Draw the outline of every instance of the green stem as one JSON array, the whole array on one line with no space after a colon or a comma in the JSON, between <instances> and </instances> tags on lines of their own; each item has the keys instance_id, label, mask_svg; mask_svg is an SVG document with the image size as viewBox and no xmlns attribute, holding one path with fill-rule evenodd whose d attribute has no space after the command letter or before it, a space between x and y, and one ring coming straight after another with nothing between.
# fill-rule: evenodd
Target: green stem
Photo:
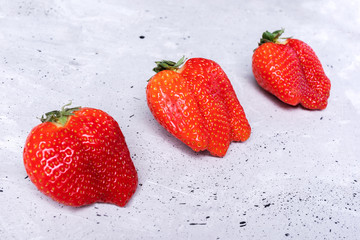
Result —
<instances>
[{"instance_id":1,"label":"green stem","mask_svg":"<svg viewBox=\"0 0 360 240\"><path fill-rule=\"evenodd\" d=\"M152 70L155 71L157 73L164 70L170 70L174 71L178 70L181 65L186 61L185 56L184 56L177 62L175 62L167 60L158 61L154 62L158 65Z\"/></svg>"},{"instance_id":2,"label":"green stem","mask_svg":"<svg viewBox=\"0 0 360 240\"><path fill-rule=\"evenodd\" d=\"M69 117L73 115L74 115L74 111L80 110L81 107L66 108L72 104L71 102L62 107L60 111L59 110L55 110L44 114L41 118L41 122L52 122L64 126L68 120Z\"/></svg>"},{"instance_id":3,"label":"green stem","mask_svg":"<svg viewBox=\"0 0 360 240\"><path fill-rule=\"evenodd\" d=\"M278 43L278 40L280 37L284 32L284 28L280 29L282 30L277 30L273 32L266 31L262 34L262 38L260 39L259 46L265 43L271 42L276 43Z\"/></svg>"}]
</instances>

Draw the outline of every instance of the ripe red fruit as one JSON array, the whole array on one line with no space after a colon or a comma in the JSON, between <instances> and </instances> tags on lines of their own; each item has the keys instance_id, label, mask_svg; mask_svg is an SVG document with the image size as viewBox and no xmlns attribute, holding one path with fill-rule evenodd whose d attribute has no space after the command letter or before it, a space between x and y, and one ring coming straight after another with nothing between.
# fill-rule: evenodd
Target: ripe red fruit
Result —
<instances>
[{"instance_id":1,"label":"ripe red fruit","mask_svg":"<svg viewBox=\"0 0 360 240\"><path fill-rule=\"evenodd\" d=\"M294 106L300 103L304 108L313 109L324 109L327 105L327 99L329 98L331 85L330 81L325 74L321 64L315 53L309 45L297 39L288 38L283 42L277 41L285 30L279 30L272 33L266 31L263 35L258 47L254 52L252 59L252 68L256 80L260 86L274 95L284 102Z\"/></svg>"},{"instance_id":2,"label":"ripe red fruit","mask_svg":"<svg viewBox=\"0 0 360 240\"><path fill-rule=\"evenodd\" d=\"M111 203L120 206L125 206L137 188L137 173L132 161L123 135L117 122L109 115L101 110L90 108L64 108L60 111L53 111L46 114L40 119L44 122L33 128L26 141L23 154L25 167L29 177L39 190L56 201L63 204L77 207L97 202Z\"/></svg>"},{"instance_id":3,"label":"ripe red fruit","mask_svg":"<svg viewBox=\"0 0 360 240\"><path fill-rule=\"evenodd\" d=\"M217 63L211 60L200 58L194 58L190 59L180 68L184 61L184 57L176 63L171 61L156 62L158 66L153 70L158 73L150 79L146 89L148 105L156 120L167 130L195 151L208 150L212 155L221 157L225 155L231 141L244 141L249 138L251 130L243 109L238 100L231 84L225 73Z\"/></svg>"}]
</instances>

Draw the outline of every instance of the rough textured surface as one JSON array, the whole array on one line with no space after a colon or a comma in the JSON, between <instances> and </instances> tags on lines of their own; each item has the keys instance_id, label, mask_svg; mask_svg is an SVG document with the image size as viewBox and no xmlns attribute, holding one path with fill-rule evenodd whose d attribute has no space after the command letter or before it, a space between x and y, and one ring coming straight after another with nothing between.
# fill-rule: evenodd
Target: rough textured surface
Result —
<instances>
[{"instance_id":1,"label":"rough textured surface","mask_svg":"<svg viewBox=\"0 0 360 240\"><path fill-rule=\"evenodd\" d=\"M0 239L163 239L332 239L357 239L360 234L360 148L360 85L358 80L360 73L360 46L359 42L360 4L357 0L335 1L245 1L166 1L133 1L97 0L81 1L51 0L47 1L35 0L24 1L2 0L0 6L0 97L2 102L0 109ZM74 104L103 109L117 120L124 134L139 176L139 187L125 209L104 203L76 209L60 205L40 193L27 178L22 158L22 152L26 137L31 129L40 122L35 118L66 103L72 99ZM155 121L146 104L145 88L155 61L163 59L178 59L182 56L211 58L220 64L230 79L252 127L252 135L245 143L232 143L227 154L222 160L206 154L196 154L169 134ZM258 86L251 72L251 57L263 30L272 31L284 26L287 35L299 38L308 43L317 54L332 85L328 107L322 111L312 111L285 105Z\"/></svg>"}]
</instances>

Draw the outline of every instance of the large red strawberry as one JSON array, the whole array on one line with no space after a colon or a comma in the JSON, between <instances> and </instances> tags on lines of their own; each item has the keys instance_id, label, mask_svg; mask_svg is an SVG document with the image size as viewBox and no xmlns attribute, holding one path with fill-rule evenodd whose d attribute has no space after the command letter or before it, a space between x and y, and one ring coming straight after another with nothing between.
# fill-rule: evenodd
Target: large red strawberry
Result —
<instances>
[{"instance_id":1,"label":"large red strawberry","mask_svg":"<svg viewBox=\"0 0 360 240\"><path fill-rule=\"evenodd\" d=\"M255 78L260 86L274 95L284 102L294 106L300 104L304 107L310 109L322 109L326 108L330 92L331 85L330 81L325 74L322 66L317 56L310 46L300 40L289 38L282 42L278 39L284 31L283 29L271 33L267 31L263 34L258 47L254 52L252 60L252 67Z\"/></svg>"},{"instance_id":2,"label":"large red strawberry","mask_svg":"<svg viewBox=\"0 0 360 240\"><path fill-rule=\"evenodd\" d=\"M153 70L158 73L150 79L147 86L147 99L148 105L156 120L166 129L176 137L196 151L208 150L212 155L221 157L225 155L231 141L244 141L249 138L251 130L243 109L238 100L229 79L219 65L214 61L202 58L194 58L190 59L180 68L184 61L184 57L176 63L171 61L165 61L157 62L157 67Z\"/></svg>"},{"instance_id":3,"label":"large red strawberry","mask_svg":"<svg viewBox=\"0 0 360 240\"><path fill-rule=\"evenodd\" d=\"M39 190L53 199L63 204L77 207L97 202L104 202L124 206L134 193L137 187L137 173L132 161L123 135L117 122L109 115L101 110L90 108L67 108L63 107L61 111L53 111L46 114L42 118L42 123L35 127L27 138L23 154L25 167L29 177Z\"/></svg>"}]
</instances>

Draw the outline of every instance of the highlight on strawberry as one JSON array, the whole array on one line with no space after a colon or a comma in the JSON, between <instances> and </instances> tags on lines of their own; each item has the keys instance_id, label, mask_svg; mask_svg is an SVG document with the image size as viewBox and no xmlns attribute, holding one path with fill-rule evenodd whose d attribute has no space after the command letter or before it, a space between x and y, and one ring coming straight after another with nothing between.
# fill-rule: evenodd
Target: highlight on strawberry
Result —
<instances>
[{"instance_id":1,"label":"highlight on strawberry","mask_svg":"<svg viewBox=\"0 0 360 240\"><path fill-rule=\"evenodd\" d=\"M252 68L254 76L259 85L285 103L295 106L299 104L308 109L325 109L327 105L330 92L331 85L330 81L326 75L318 58L312 48L301 40L290 38L280 38L284 31L283 29L272 32L264 32L260 40L259 47L254 51L252 59Z\"/></svg>"},{"instance_id":2,"label":"highlight on strawberry","mask_svg":"<svg viewBox=\"0 0 360 240\"><path fill-rule=\"evenodd\" d=\"M158 65L153 70L157 73L149 80L146 91L148 106L156 120L168 131L173 135L195 151L199 151L208 150L213 156L223 157L226 153L231 141L244 141L248 139L250 135L251 129L243 109L227 76L220 66L214 61L202 58L192 58L186 61L184 57L177 62L163 60L155 63Z\"/></svg>"},{"instance_id":3,"label":"highlight on strawberry","mask_svg":"<svg viewBox=\"0 0 360 240\"><path fill-rule=\"evenodd\" d=\"M52 111L45 114L41 119L42 123L32 129L26 141L23 153L24 165L29 178L41 192L62 204L77 207L98 202L110 203L120 206L125 206L134 193L137 187L138 177L123 135L118 124L110 115L99 109L78 107L68 108L67 104L59 111Z\"/></svg>"}]
</instances>

